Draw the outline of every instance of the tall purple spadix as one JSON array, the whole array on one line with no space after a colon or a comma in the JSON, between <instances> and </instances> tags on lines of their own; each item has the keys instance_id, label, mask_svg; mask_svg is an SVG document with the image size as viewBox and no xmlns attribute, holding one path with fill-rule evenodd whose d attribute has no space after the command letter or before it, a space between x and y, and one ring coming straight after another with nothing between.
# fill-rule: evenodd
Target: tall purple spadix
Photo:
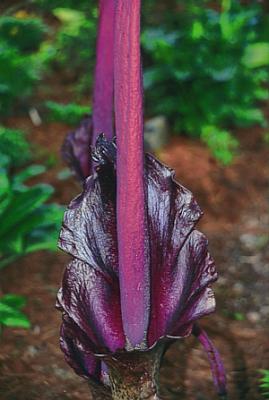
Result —
<instances>
[{"instance_id":1,"label":"tall purple spadix","mask_svg":"<svg viewBox=\"0 0 269 400\"><path fill-rule=\"evenodd\" d=\"M92 116L85 117L78 128L67 135L62 147L62 156L81 183L93 172L93 163L91 157L91 146L95 144L100 133L105 133L106 137L111 140L114 135L113 122L113 91L114 69L114 28L115 6L115 0L100 0L99 11L99 19L98 36L96 50L96 63L93 93L93 109Z\"/></svg>"},{"instance_id":2,"label":"tall purple spadix","mask_svg":"<svg viewBox=\"0 0 269 400\"><path fill-rule=\"evenodd\" d=\"M99 23L97 45L95 76L93 99L93 136L92 143L95 143L98 136L101 132L105 133L107 138L113 138L113 82L114 66L113 62L114 46L114 26L115 4L115 0L101 0L99 7Z\"/></svg>"},{"instance_id":3,"label":"tall purple spadix","mask_svg":"<svg viewBox=\"0 0 269 400\"><path fill-rule=\"evenodd\" d=\"M123 325L126 336L133 347L140 346L145 339L149 316L149 265L146 224L146 204L144 184L143 120L143 108L140 45L140 0L119 0L117 4L115 22L114 74L115 90L115 117L117 137L117 224L121 305Z\"/></svg>"}]
</instances>

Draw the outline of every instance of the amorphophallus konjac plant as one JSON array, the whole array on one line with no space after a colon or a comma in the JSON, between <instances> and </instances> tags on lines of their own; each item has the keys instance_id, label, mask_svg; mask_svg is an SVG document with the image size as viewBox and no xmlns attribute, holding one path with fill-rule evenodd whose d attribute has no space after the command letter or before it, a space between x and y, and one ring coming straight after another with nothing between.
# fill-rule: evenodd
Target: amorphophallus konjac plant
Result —
<instances>
[{"instance_id":1,"label":"amorphophallus konjac plant","mask_svg":"<svg viewBox=\"0 0 269 400\"><path fill-rule=\"evenodd\" d=\"M57 306L62 312L63 318L60 342L67 361L75 371L90 381L93 399L159 399L158 373L163 355L171 343L193 334L198 338L208 354L215 385L220 395L226 396L225 372L219 355L207 335L197 324L198 319L213 312L215 308L214 296L210 285L218 279L215 264L208 251L207 238L194 228L202 213L191 192L175 181L174 172L150 154L144 154L143 143L143 97L140 46L140 0L101 0L93 108L93 118L87 117L76 131L68 135L63 148L65 158L83 183L83 192L72 201L65 214L59 241L60 248L71 255L72 259L65 271L61 288L58 294ZM93 161L90 161L90 145L95 142L92 153Z\"/></svg>"}]
</instances>

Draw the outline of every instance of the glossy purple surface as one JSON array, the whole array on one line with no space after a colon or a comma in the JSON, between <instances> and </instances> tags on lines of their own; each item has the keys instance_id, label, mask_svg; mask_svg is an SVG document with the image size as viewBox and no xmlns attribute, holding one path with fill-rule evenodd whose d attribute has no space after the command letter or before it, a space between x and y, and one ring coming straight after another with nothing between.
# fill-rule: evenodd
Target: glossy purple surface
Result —
<instances>
[{"instance_id":1,"label":"glossy purple surface","mask_svg":"<svg viewBox=\"0 0 269 400\"><path fill-rule=\"evenodd\" d=\"M214 281L217 277L214 264L207 251L207 242L205 238L200 232L193 230L201 215L201 211L190 191L175 182L173 171L162 164L151 155L147 155L147 170L146 178L148 193L148 220L150 243L151 285L151 315L148 333L148 340L150 347L160 337L168 334L174 336L186 336L191 328L190 322L196 316L214 311L215 303L210 290L206 288L209 283Z\"/></svg>"},{"instance_id":2,"label":"glossy purple surface","mask_svg":"<svg viewBox=\"0 0 269 400\"><path fill-rule=\"evenodd\" d=\"M96 379L94 380L99 381L101 377L101 362L97 358L93 356L92 349L90 345L87 337L81 329L77 326L65 315L64 321L61 327L60 338L60 345L61 349L65 355L65 358L68 364L73 368L76 373L86 379L91 378Z\"/></svg>"},{"instance_id":3,"label":"glossy purple surface","mask_svg":"<svg viewBox=\"0 0 269 400\"><path fill-rule=\"evenodd\" d=\"M72 255L74 259L67 268L64 276L62 288L59 293L58 300L61 309L87 337L93 351L97 353L118 351L127 347L126 333L123 328L124 318L122 311L118 248L118 240L116 214L116 178L113 152L106 141L102 139L96 152L99 156L100 165L95 174L87 179L83 193L73 200L65 214L59 242L60 248ZM159 162L152 155L146 155L147 218L149 239L147 251L149 260L151 299L147 312L150 317L149 326L146 330L146 348L150 347L163 336L181 337L190 335L194 320L214 311L215 303L212 291L208 286L216 280L217 276L213 260L208 253L206 238L193 227L202 213L189 191L175 181L173 171Z\"/></svg>"},{"instance_id":4,"label":"glossy purple surface","mask_svg":"<svg viewBox=\"0 0 269 400\"><path fill-rule=\"evenodd\" d=\"M117 221L120 291L124 331L132 347L140 346L145 339L149 320L150 303L149 264L148 241L146 217L146 197L144 185L143 119L142 90L140 51L140 1L124 0L118 0L116 11L115 38L115 115L117 138Z\"/></svg>"}]
</instances>

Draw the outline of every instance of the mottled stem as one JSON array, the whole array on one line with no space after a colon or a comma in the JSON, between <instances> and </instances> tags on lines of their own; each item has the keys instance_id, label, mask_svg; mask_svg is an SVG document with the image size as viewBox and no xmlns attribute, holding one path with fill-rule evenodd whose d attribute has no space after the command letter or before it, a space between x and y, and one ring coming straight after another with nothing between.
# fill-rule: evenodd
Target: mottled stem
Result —
<instances>
[{"instance_id":1,"label":"mottled stem","mask_svg":"<svg viewBox=\"0 0 269 400\"><path fill-rule=\"evenodd\" d=\"M150 351L142 352L135 351L130 353L125 353L114 356L106 360L109 367L109 373L113 400L162 400L159 396L159 375L160 365L164 349L164 345L159 345Z\"/></svg>"},{"instance_id":2,"label":"mottled stem","mask_svg":"<svg viewBox=\"0 0 269 400\"><path fill-rule=\"evenodd\" d=\"M100 384L99 384L92 381L89 383L91 398L91 400L112 400L112 395L110 389Z\"/></svg>"}]
</instances>

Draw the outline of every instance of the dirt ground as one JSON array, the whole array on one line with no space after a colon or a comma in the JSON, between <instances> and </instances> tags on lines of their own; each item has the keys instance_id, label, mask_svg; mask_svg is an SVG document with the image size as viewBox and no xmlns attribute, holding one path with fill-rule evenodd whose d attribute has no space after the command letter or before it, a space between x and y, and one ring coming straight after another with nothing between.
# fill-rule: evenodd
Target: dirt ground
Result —
<instances>
[{"instance_id":1,"label":"dirt ground","mask_svg":"<svg viewBox=\"0 0 269 400\"><path fill-rule=\"evenodd\" d=\"M217 302L217 313L204 319L203 324L219 349L226 367L230 400L257 400L262 398L258 388L259 369L269 368L269 348L268 333L269 311L269 234L268 229L269 215L268 211L269 199L268 185L269 175L269 148L263 142L261 132L255 129L238 132L241 142L240 154L234 164L227 168L222 168L213 160L208 151L201 143L184 138L175 138L159 155L164 162L175 168L178 180L192 191L205 213L199 228L209 236L211 252L216 260L220 278L214 286ZM18 329L5 329L1 338L0 357L0 400L84 400L89 399L87 383L77 376L66 364L58 345L60 315L54 308L55 298L68 257L59 251L53 254L41 252L21 260L2 271L0 289L4 293L17 293L27 297L28 303L25 311L33 324L29 331ZM194 337L174 344L165 357L161 380L164 399L177 399L200 400L217 399L213 386L206 356ZM54 200L66 205L81 190L72 177L60 181L58 174L65 168L59 157L60 147L68 127L58 124L44 124L35 129L27 118L16 118L8 124L29 131L29 136L38 154L45 158L52 155L56 161L42 179L56 187Z\"/></svg>"}]
</instances>

